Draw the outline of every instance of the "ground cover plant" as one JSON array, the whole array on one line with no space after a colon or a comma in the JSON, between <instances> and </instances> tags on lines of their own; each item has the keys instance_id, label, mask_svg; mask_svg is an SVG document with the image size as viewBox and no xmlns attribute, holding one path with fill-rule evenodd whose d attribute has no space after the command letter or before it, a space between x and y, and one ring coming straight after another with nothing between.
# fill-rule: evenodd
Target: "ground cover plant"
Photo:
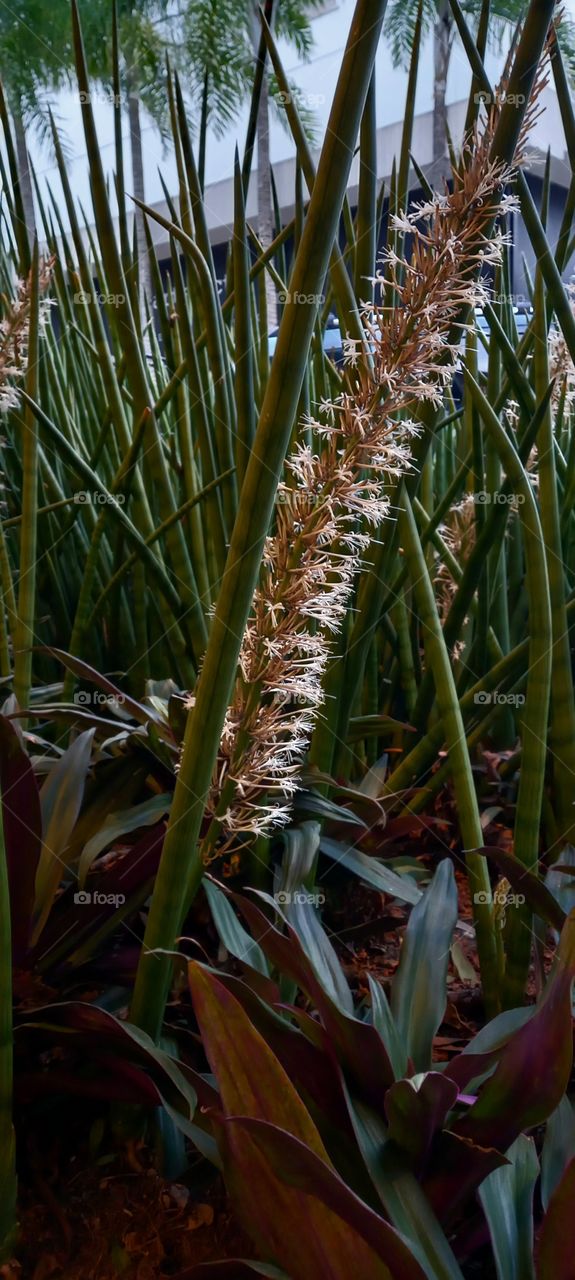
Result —
<instances>
[{"instance_id":1,"label":"ground cover plant","mask_svg":"<svg viewBox=\"0 0 575 1280\"><path fill-rule=\"evenodd\" d=\"M140 201L133 237L121 124L121 23L111 7L111 87L117 99L115 195L104 178L79 11L73 2L69 23L90 171L91 212L75 206L57 123L50 121L65 206L36 186L38 237L32 236L12 121L3 98L0 375L3 493L0 527L0 795L0 1230L3 1276L289 1276L562 1278L573 1275L568 1226L574 1174L573 1066L575 701L573 695L575 318L568 272L573 250L574 184L568 189L558 241L547 238L550 159L536 200L525 172L546 81L553 79L570 156L575 132L561 15L550 0L525 7L499 86L490 85L483 62L490 4L470 26L456 0L449 7L473 73L463 139L449 141L448 176L434 189L411 149L423 14L413 28L403 136L388 190L375 183L374 64L386 17L384 0L357 1L318 163L274 39L273 4L262 15L247 136L235 157L233 230L224 281L216 275L183 68L166 67L165 99L180 188L163 214ZM294 220L264 245L245 216L261 98L274 85L298 154ZM521 216L536 255L521 332L510 288L511 230ZM329 358L322 335L333 314L341 326L342 360ZM170 271L161 270L150 228L155 221L170 241ZM356 147L360 177L355 211L345 194ZM281 308L278 336L269 342L271 292ZM109 1216L111 1186L123 1210Z\"/></svg>"}]
</instances>

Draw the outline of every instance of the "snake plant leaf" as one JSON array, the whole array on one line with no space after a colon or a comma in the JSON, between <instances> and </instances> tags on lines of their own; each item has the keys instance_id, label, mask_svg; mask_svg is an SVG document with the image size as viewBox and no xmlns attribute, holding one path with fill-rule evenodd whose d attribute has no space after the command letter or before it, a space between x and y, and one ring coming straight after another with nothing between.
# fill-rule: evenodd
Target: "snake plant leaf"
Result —
<instances>
[{"instance_id":1,"label":"snake plant leaf","mask_svg":"<svg viewBox=\"0 0 575 1280\"><path fill-rule=\"evenodd\" d=\"M416 1172L420 1171L425 1162L436 1133L444 1126L447 1115L454 1105L458 1095L457 1086L446 1075L432 1071L395 1082L386 1093L385 1102L389 1138L405 1153Z\"/></svg>"},{"instance_id":2,"label":"snake plant leaf","mask_svg":"<svg viewBox=\"0 0 575 1280\"><path fill-rule=\"evenodd\" d=\"M537 1271L537 1280L571 1280L573 1273L573 1205L575 1193L575 1159L570 1161L558 1185L553 1192L543 1223L539 1240Z\"/></svg>"},{"instance_id":3,"label":"snake plant leaf","mask_svg":"<svg viewBox=\"0 0 575 1280\"><path fill-rule=\"evenodd\" d=\"M389 715L383 714L369 714L362 716L358 716L350 718L348 740L351 744L372 737L381 737L385 732L394 733L398 731L409 733L415 733L415 728L409 724L398 720Z\"/></svg>"},{"instance_id":4,"label":"snake plant leaf","mask_svg":"<svg viewBox=\"0 0 575 1280\"><path fill-rule=\"evenodd\" d=\"M553 970L534 1014L524 1026L519 1028L505 1045L494 1073L481 1089L477 1100L468 1113L455 1127L456 1132L486 1146L494 1146L504 1152L523 1130L543 1123L558 1105L565 1091L571 1072L573 1057L571 991L575 970L575 911L568 917L563 929Z\"/></svg>"},{"instance_id":5,"label":"snake plant leaf","mask_svg":"<svg viewBox=\"0 0 575 1280\"><path fill-rule=\"evenodd\" d=\"M541 1156L541 1198L545 1211L548 1207L550 1199L567 1166L575 1157L575 1114L572 1102L565 1095L547 1122Z\"/></svg>"},{"instance_id":6,"label":"snake plant leaf","mask_svg":"<svg viewBox=\"0 0 575 1280\"><path fill-rule=\"evenodd\" d=\"M535 1280L533 1253L533 1198L535 1185L539 1174L539 1163L533 1139L521 1135L507 1152L508 1163L491 1173L484 1181L479 1190L479 1198L488 1223L497 1271L498 1280Z\"/></svg>"},{"instance_id":7,"label":"snake plant leaf","mask_svg":"<svg viewBox=\"0 0 575 1280\"><path fill-rule=\"evenodd\" d=\"M451 941L457 920L457 892L452 865L448 858L440 863L429 886L411 913L404 936L399 966L393 983L391 1005L398 1030L417 1071L428 1071L432 1060L433 1040L444 1015L446 1003L446 981Z\"/></svg>"},{"instance_id":8,"label":"snake plant leaf","mask_svg":"<svg viewBox=\"0 0 575 1280\"><path fill-rule=\"evenodd\" d=\"M30 760L22 746L17 732L9 719L2 714L0 718L0 792L2 796L2 813L9 888L13 964L22 965L28 948L35 892L35 880L42 842L42 829L40 803L37 783Z\"/></svg>"},{"instance_id":9,"label":"snake plant leaf","mask_svg":"<svg viewBox=\"0 0 575 1280\"><path fill-rule=\"evenodd\" d=\"M238 907L248 922L253 935L279 971L298 985L315 1004L324 1026L334 1045L342 1065L357 1082L361 1092L377 1108L381 1106L384 1088L393 1082L393 1071L383 1043L374 1027L347 1014L337 1005L323 987L303 949L295 930L288 925L286 934L280 933L254 903L236 894Z\"/></svg>"}]
</instances>

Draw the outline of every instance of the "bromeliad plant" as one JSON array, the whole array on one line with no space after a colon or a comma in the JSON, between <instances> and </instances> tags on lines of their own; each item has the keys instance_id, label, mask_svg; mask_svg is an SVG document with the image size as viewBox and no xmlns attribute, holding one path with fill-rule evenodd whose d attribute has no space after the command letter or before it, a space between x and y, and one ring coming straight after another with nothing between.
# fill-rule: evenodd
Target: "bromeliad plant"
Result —
<instances>
[{"instance_id":1,"label":"bromeliad plant","mask_svg":"<svg viewBox=\"0 0 575 1280\"><path fill-rule=\"evenodd\" d=\"M445 1010L445 981L458 904L451 862L445 859L409 920L390 996L370 973L368 1005L355 1008L350 988L304 886L270 919L269 906L209 884L209 897L222 941L241 962L242 978L190 962L189 979L197 1022L220 1096L215 1104L205 1101L232 1203L265 1261L302 1280L318 1274L344 1280L350 1275L461 1280L461 1267L489 1257L499 1280L532 1276L540 1280L569 1274L570 1250L561 1223L572 1185L575 1151L573 1108L566 1094L572 1067L571 989L575 970L574 916L565 919L552 970L537 1006L499 1015L447 1063L434 1061L434 1039ZM534 1210L534 1191L540 1177L543 1212ZM310 823L301 835L308 844L318 838Z\"/></svg>"}]
</instances>

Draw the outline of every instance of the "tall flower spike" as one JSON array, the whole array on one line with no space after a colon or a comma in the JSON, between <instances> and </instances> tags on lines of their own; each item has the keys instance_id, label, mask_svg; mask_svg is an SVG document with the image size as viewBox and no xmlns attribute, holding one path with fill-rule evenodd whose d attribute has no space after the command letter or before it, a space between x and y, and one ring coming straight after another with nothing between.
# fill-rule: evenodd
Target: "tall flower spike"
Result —
<instances>
[{"instance_id":1,"label":"tall flower spike","mask_svg":"<svg viewBox=\"0 0 575 1280\"><path fill-rule=\"evenodd\" d=\"M10 299L4 294L1 298L3 315L0 321L0 412L4 412L17 406L19 400L17 384L26 371L32 285L30 274L27 279L18 281L15 299ZM53 259L42 259L39 268L39 288L41 293L48 287L53 267ZM49 303L45 301L41 304L40 323L45 324Z\"/></svg>"},{"instance_id":2,"label":"tall flower spike","mask_svg":"<svg viewBox=\"0 0 575 1280\"><path fill-rule=\"evenodd\" d=\"M489 159L494 116L483 133L464 149L464 164L453 176L453 188L393 220L395 229L408 234L411 245L408 259L387 251L375 280L384 298L394 296L393 308L378 302L363 311L363 323L373 358L368 368L354 344L346 344L347 386L335 401L320 404L317 420L307 422L306 443L299 443L286 462L286 477L278 492L275 532L267 539L261 576L242 646L234 695L226 717L207 810L213 818L203 844L206 862L226 846L221 843L241 833L265 834L290 819L290 807L309 740L323 701L322 679L350 603L363 554L388 512L387 486L390 477L404 474L410 466L410 439L418 427L412 420L427 402L439 407L460 353L457 322L466 309L482 304L488 292L481 268L499 260L503 238L492 223L514 204L503 192L511 170Z\"/></svg>"}]
</instances>

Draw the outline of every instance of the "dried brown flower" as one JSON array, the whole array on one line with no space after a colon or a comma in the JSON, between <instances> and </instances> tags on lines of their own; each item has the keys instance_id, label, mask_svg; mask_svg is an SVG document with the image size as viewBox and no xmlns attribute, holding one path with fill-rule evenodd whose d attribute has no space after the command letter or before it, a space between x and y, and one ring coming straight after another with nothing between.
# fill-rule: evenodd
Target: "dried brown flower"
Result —
<instances>
[{"instance_id":1,"label":"dried brown flower","mask_svg":"<svg viewBox=\"0 0 575 1280\"><path fill-rule=\"evenodd\" d=\"M440 405L460 354L461 317L483 303L490 290L482 269L500 261L503 236L493 225L515 202L503 192L511 170L489 158L497 111L493 111L486 129L466 145L452 187L391 222L398 239L409 236L409 256L400 256L393 247L385 252L375 283L384 301L364 309L363 321L371 359L353 341L346 344L347 379L345 389L335 402L321 403L317 418L306 422L306 443L299 444L286 462L286 479L279 489L275 531L267 540L261 577L242 647L234 696L227 713L208 808L213 820L203 846L206 861L218 850L219 837L243 833L268 834L273 827L288 820L301 766L323 699L322 678L350 603L364 551L388 512L387 488L390 477L404 474L410 466L410 438L418 428L414 419L425 404Z\"/></svg>"},{"instance_id":2,"label":"dried brown flower","mask_svg":"<svg viewBox=\"0 0 575 1280\"><path fill-rule=\"evenodd\" d=\"M4 412L17 406L19 399L16 383L23 377L27 366L29 326L32 289L31 272L25 280L19 280L16 285L16 295L13 299L1 294L1 300L3 316L0 325L0 412ZM42 294L48 287L53 269L53 259L41 259L39 266L39 289ZM48 304L45 300L41 305L40 322L45 324Z\"/></svg>"}]
</instances>

